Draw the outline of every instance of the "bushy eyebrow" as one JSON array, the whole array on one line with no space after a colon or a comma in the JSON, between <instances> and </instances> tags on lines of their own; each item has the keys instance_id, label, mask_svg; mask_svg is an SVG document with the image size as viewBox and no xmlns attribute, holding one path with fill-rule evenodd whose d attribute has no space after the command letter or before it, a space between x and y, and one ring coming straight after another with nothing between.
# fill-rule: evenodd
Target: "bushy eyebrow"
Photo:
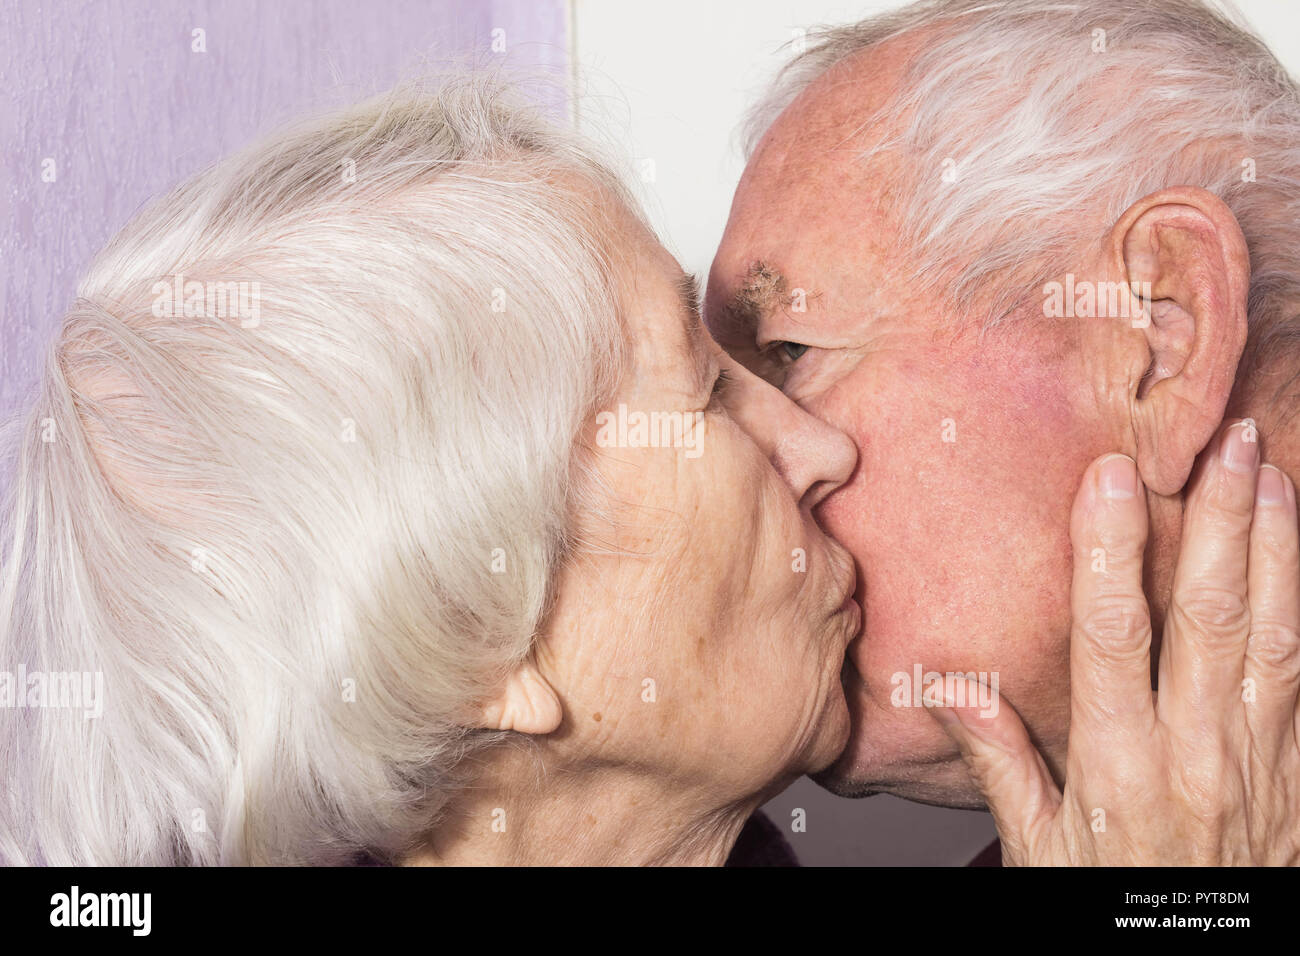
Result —
<instances>
[{"instance_id":1,"label":"bushy eyebrow","mask_svg":"<svg viewBox=\"0 0 1300 956\"><path fill-rule=\"evenodd\" d=\"M785 276L777 269L762 261L755 261L749 267L729 299L723 304L722 329L723 334L751 337L764 316L786 301L787 283Z\"/></svg>"}]
</instances>

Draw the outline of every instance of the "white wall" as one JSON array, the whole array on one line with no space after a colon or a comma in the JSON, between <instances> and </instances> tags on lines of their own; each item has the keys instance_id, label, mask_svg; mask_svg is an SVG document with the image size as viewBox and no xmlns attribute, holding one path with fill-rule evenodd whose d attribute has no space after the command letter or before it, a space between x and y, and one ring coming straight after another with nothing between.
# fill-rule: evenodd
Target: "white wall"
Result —
<instances>
[{"instance_id":1,"label":"white wall","mask_svg":"<svg viewBox=\"0 0 1300 956\"><path fill-rule=\"evenodd\" d=\"M571 42L577 68L576 114L583 129L614 137L637 161L645 203L662 238L687 269L706 277L742 168L737 130L742 115L790 52L783 48L799 30L822 24L847 22L903 4L890 0L661 0L649 4L622 0L571 0ZM963 864L991 840L994 832L988 814L930 808L885 797L854 801L833 798L804 779L768 806L772 817L787 828L793 806L808 810L808 833L789 836L805 864ZM1300 0L1243 0L1238 6L1293 72L1300 76Z\"/></svg>"},{"instance_id":2,"label":"white wall","mask_svg":"<svg viewBox=\"0 0 1300 956\"><path fill-rule=\"evenodd\" d=\"M647 205L661 234L687 270L705 275L726 221L732 193L742 170L736 126L748 106L789 52L779 49L792 38L792 30L813 24L848 21L896 5L888 0L804 0L798 3L773 0L666 0L645 5L625 0L574 0L571 37L579 70L578 117L588 131L614 131L639 163L653 163L653 180L643 183Z\"/></svg>"}]
</instances>

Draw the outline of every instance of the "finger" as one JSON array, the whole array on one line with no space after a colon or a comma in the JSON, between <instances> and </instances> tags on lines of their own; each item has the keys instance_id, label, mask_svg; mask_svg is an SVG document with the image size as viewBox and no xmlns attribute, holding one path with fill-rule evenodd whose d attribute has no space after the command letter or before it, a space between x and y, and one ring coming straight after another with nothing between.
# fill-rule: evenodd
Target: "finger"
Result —
<instances>
[{"instance_id":1,"label":"finger","mask_svg":"<svg viewBox=\"0 0 1300 956\"><path fill-rule=\"evenodd\" d=\"M1295 487L1289 478L1278 469L1267 464L1260 469L1249 549L1248 588L1251 620L1241 693L1251 734L1259 751L1271 758L1295 746L1295 714L1300 685L1300 534L1297 530Z\"/></svg>"},{"instance_id":2,"label":"finger","mask_svg":"<svg viewBox=\"0 0 1300 956\"><path fill-rule=\"evenodd\" d=\"M1247 590L1247 566L1259 460L1259 440L1253 423L1245 419L1222 430L1216 447L1205 456L1185 502L1183 534L1161 654L1158 707L1160 719L1185 739L1196 739L1202 747L1225 734L1238 709L1250 618Z\"/></svg>"},{"instance_id":3,"label":"finger","mask_svg":"<svg viewBox=\"0 0 1300 956\"><path fill-rule=\"evenodd\" d=\"M1143 556L1148 534L1148 519L1144 490L1133 459L1115 453L1099 459L1086 471L1074 504L1071 521L1074 566L1072 590L1070 753L1087 765L1095 752L1112 752L1117 733L1146 740L1155 719L1152 698L1150 653L1152 629L1142 581Z\"/></svg>"},{"instance_id":4,"label":"finger","mask_svg":"<svg viewBox=\"0 0 1300 956\"><path fill-rule=\"evenodd\" d=\"M973 779L982 793L995 820L1003 846L1004 858L1012 862L1027 862L1032 847L1038 843L1034 835L1055 816L1062 796L1015 710L1002 702L996 688L956 675L948 675L925 693L926 708L957 743Z\"/></svg>"}]
</instances>

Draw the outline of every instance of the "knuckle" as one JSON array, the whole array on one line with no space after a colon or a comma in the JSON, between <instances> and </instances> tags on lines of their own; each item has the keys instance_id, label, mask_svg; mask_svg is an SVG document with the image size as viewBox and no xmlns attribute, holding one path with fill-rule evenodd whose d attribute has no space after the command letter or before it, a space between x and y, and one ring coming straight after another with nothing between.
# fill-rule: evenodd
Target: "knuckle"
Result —
<instances>
[{"instance_id":1,"label":"knuckle","mask_svg":"<svg viewBox=\"0 0 1300 956\"><path fill-rule=\"evenodd\" d=\"M1230 771L1231 763L1226 754L1201 748L1194 748L1185 753L1181 761L1181 771L1178 778L1181 801L1186 810L1206 833L1216 834L1222 831L1226 818L1239 803L1237 789Z\"/></svg>"},{"instance_id":2,"label":"knuckle","mask_svg":"<svg viewBox=\"0 0 1300 956\"><path fill-rule=\"evenodd\" d=\"M1173 620L1178 625L1199 635L1208 643L1237 643L1248 632L1250 621L1250 609L1245 595L1233 588L1215 587L1196 585L1187 592L1176 596L1172 609Z\"/></svg>"},{"instance_id":3,"label":"knuckle","mask_svg":"<svg viewBox=\"0 0 1300 956\"><path fill-rule=\"evenodd\" d=\"M1267 670L1279 673L1290 679L1300 677L1300 631L1293 625L1264 621L1253 621L1248 644L1249 655Z\"/></svg>"},{"instance_id":4,"label":"knuckle","mask_svg":"<svg viewBox=\"0 0 1300 956\"><path fill-rule=\"evenodd\" d=\"M1128 596L1109 596L1103 595L1096 598L1083 613L1077 623L1080 630L1098 642L1108 656L1124 659L1134 655L1145 654L1150 644L1151 628L1149 613L1145 602Z\"/></svg>"}]
</instances>

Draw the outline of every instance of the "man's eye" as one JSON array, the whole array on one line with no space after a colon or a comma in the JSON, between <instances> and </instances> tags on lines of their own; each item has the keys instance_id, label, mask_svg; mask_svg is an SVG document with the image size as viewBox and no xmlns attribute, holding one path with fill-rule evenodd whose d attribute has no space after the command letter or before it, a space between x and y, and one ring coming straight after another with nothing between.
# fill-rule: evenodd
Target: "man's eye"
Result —
<instances>
[{"instance_id":1,"label":"man's eye","mask_svg":"<svg viewBox=\"0 0 1300 956\"><path fill-rule=\"evenodd\" d=\"M779 349L784 357L792 362L797 360L808 350L809 346L803 344L787 341L783 341L777 344Z\"/></svg>"}]
</instances>

